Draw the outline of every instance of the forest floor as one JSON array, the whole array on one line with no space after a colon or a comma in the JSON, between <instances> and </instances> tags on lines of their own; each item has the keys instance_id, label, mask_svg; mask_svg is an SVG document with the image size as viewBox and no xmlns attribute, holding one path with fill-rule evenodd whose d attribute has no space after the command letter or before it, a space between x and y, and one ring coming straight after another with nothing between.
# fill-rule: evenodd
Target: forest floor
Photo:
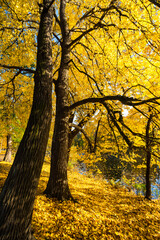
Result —
<instances>
[{"instance_id":1,"label":"forest floor","mask_svg":"<svg viewBox=\"0 0 160 240\"><path fill-rule=\"evenodd\" d=\"M75 203L69 201L60 203L56 201L47 198L42 194L46 186L49 174L49 164L45 162L43 168L34 207L32 226L35 237L39 240L50 240L54 239L61 240L109 240L151 240L153 239L160 240L160 200L155 200L149 201L144 199L142 196L136 196L133 192L129 192L125 189L119 186L112 186L106 183L103 179L90 177L79 173L75 170L69 170L69 184L73 197L79 202ZM5 179L10 168L10 164L2 162L0 162L0 187L1 189Z\"/></svg>"}]
</instances>

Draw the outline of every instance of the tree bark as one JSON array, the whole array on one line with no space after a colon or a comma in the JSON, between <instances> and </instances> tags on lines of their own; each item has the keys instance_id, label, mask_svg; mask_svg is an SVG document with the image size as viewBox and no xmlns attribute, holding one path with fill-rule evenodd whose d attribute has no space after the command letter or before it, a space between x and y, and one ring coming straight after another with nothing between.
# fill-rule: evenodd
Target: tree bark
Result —
<instances>
[{"instance_id":1,"label":"tree bark","mask_svg":"<svg viewBox=\"0 0 160 240\"><path fill-rule=\"evenodd\" d=\"M149 135L150 124L152 120L152 116L153 118L152 114L151 114L148 120L146 128L146 191L145 198L150 200L151 198L151 186L150 175L150 171L151 155L151 144L150 140Z\"/></svg>"},{"instance_id":2,"label":"tree bark","mask_svg":"<svg viewBox=\"0 0 160 240\"><path fill-rule=\"evenodd\" d=\"M44 193L49 197L56 198L61 201L71 199L73 199L68 185L67 170L68 162L69 126L69 121L70 113L68 109L69 104L68 99L69 92L68 79L70 55L70 50L69 45L71 41L66 17L65 13L66 1L62 0L60 2L60 23L63 42L61 43L62 51L61 61L58 78L56 82L55 88L56 94L56 113L54 131L52 142L51 157L51 164L50 175L47 187Z\"/></svg>"},{"instance_id":3,"label":"tree bark","mask_svg":"<svg viewBox=\"0 0 160 240\"><path fill-rule=\"evenodd\" d=\"M15 159L5 183L0 196L0 240L30 240L34 238L31 232L31 221L36 191L46 150L51 120L52 112L52 35L53 13L53 7L51 5L52 0L44 0L44 7L41 16L38 38L37 66L34 78L35 85L34 90L33 103L28 123L23 137L15 157Z\"/></svg>"},{"instance_id":4,"label":"tree bark","mask_svg":"<svg viewBox=\"0 0 160 240\"><path fill-rule=\"evenodd\" d=\"M8 134L7 137L7 147L5 155L3 161L7 162L11 162L12 160L11 161L12 151L12 143L11 134Z\"/></svg>"}]
</instances>

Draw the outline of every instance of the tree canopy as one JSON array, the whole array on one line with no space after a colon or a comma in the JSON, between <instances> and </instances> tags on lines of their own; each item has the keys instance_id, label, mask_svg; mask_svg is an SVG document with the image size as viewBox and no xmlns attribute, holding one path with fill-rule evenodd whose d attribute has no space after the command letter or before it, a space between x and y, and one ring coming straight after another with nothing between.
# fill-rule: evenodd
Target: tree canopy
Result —
<instances>
[{"instance_id":1,"label":"tree canopy","mask_svg":"<svg viewBox=\"0 0 160 240\"><path fill-rule=\"evenodd\" d=\"M1 0L0 11L0 112L2 127L1 138L8 134L12 134L16 143L24 135L18 148L13 165L0 196L1 209L0 214L1 220L0 229L6 238L1 238L7 240L11 235L13 240L24 234L28 240L33 239L30 227L34 199L46 150L50 129L52 110L55 114L51 154L51 168L49 181L45 192L48 197L55 197L60 200L73 199L68 184L67 169L70 149L73 138L81 131L89 144L90 159L95 160L103 155L110 147L110 152L123 156L130 159L130 154L134 155L139 151L143 152L147 163L146 172L146 186L150 187L150 165L158 164L159 154L159 112L160 98L159 91L160 59L159 48L160 44L159 15L159 1L140 0L136 1L132 0L126 1L110 0L104 1L98 0L74 1L56 0L32 1L31 3L27 0ZM14 208L10 214L17 217L17 222L22 224L25 213L28 217L22 232L10 233L3 219L7 219L9 226L17 228L8 215L11 198L12 196ZM23 209L23 213L18 219L19 208L16 201L17 197L20 204L26 206L26 201L30 201L29 210ZM30 182L27 182L27 173L30 177ZM24 193L22 183L27 187ZM145 197L150 198L150 190ZM15 188L11 183L15 179ZM6 196L11 196L9 200Z\"/></svg>"}]
</instances>

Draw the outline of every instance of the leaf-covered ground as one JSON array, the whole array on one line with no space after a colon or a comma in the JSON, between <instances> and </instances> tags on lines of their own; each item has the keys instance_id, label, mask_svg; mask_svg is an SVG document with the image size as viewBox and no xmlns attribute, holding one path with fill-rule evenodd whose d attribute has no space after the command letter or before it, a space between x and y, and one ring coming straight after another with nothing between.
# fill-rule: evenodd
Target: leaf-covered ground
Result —
<instances>
[{"instance_id":1,"label":"leaf-covered ground","mask_svg":"<svg viewBox=\"0 0 160 240\"><path fill-rule=\"evenodd\" d=\"M32 227L33 227L35 237L39 240L50 240L54 239L61 240L69 240L73 239L80 240L123 240L127 239L138 240L145 240L160 239L160 203L158 200L152 201L146 201L143 197L137 196L132 192L128 192L124 189L119 187L114 187L106 184L104 180L85 176L75 171L69 171L69 180L71 191L74 197L79 202L75 203L69 201L61 203L46 198L42 193L45 188L48 179L49 171L49 164L45 163L44 165L37 195L34 208ZM0 162L0 188L2 185L9 169L9 164Z\"/></svg>"}]
</instances>

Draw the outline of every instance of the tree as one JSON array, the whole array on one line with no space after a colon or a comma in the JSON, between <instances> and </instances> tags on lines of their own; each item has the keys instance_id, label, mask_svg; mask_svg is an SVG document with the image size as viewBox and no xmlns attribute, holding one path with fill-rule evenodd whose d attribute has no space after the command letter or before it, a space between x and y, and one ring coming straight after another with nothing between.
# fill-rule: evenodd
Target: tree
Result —
<instances>
[{"instance_id":1,"label":"tree","mask_svg":"<svg viewBox=\"0 0 160 240\"><path fill-rule=\"evenodd\" d=\"M0 65L0 106L1 126L3 125L0 130L2 137L6 137L10 133L12 140L12 147L14 155L17 148L24 133L29 115L32 102L33 84L33 75L34 71L33 68L36 63L32 64L36 57L35 46L34 48L36 39L32 33L37 31L35 27L36 23L33 21L38 18L33 17L35 16L30 17L28 13L33 14L36 10L37 3L35 7L33 11L33 4L27 4L27 1L16 1L12 0L8 2L9 1L2 0L0 10L1 19L0 24L0 33L1 37L0 40L1 44L0 49L1 54ZM32 44L32 50L31 52L28 50ZM29 69L30 66L33 69Z\"/></svg>"},{"instance_id":2,"label":"tree","mask_svg":"<svg viewBox=\"0 0 160 240\"><path fill-rule=\"evenodd\" d=\"M53 8L53 1L49 0L44 0L43 5L43 9L41 16L38 37L37 65L34 80L35 83L33 101L30 117L23 137L17 152L15 159L5 183L0 196L0 240L14 240L21 239L29 240L34 239L31 232L31 221L34 201L42 166L47 144L51 120L52 108L52 65L53 67L52 58L52 38Z\"/></svg>"},{"instance_id":3,"label":"tree","mask_svg":"<svg viewBox=\"0 0 160 240\"><path fill-rule=\"evenodd\" d=\"M45 192L48 196L57 198L63 200L72 198L69 188L67 176L69 124L70 114L73 109L83 104L99 102L100 103L107 101L116 101L133 106L140 105L144 101L135 103L135 101L139 101L137 97L140 95L139 91L133 93L135 98L125 96L132 88L134 79L138 72L142 77L142 64L139 64L142 60L146 68L145 74L143 74L143 78L151 78L147 72L148 67L148 51L145 46L147 39L144 37L146 32L142 30L147 28L147 24L141 21L139 15L135 25L135 15L132 15L133 10L128 10L130 6L124 3L124 6L114 1L107 1L108 5L99 3L88 8L83 4L71 3L68 8L65 1L60 1L59 16L55 13L55 18L58 26L54 34L55 39L61 47L61 55L60 66L55 72L55 77L58 72L58 79L54 80L56 96L56 109L55 126L54 130L51 154L51 168L50 179ZM68 76L71 76L71 72L75 76L76 80L81 77L87 91L80 91L81 101L76 97L75 90L75 81L74 86L73 101L77 101L69 106L69 90L70 82ZM141 52L147 52L145 56L139 53L139 49L138 40L143 40ZM70 18L73 22L72 23L67 19L67 15L72 5L72 14ZM95 66L98 66L100 76L101 80L97 81L97 76L98 70L94 71ZM108 34L108 49L106 49L106 42L103 41ZM86 93L96 97L86 99ZM118 53L115 55L111 54L111 49ZM136 11L141 12L142 10L139 5ZM107 78L107 69L109 72L109 81ZM122 96L115 95L122 91ZM151 31L153 28L150 23L149 30ZM143 80L137 78L138 83ZM132 44L136 45L134 51ZM128 43L126 37L130 37ZM83 59L86 64L81 63ZM81 76L77 78L77 73ZM79 16L81 12L82 10L82 16ZM83 9L87 9L85 13ZM141 34L138 33L142 29ZM127 71L124 75L123 71ZM75 20L72 19L74 15ZM125 89L124 86L129 87ZM91 48L94 46L93 51Z\"/></svg>"},{"instance_id":4,"label":"tree","mask_svg":"<svg viewBox=\"0 0 160 240\"><path fill-rule=\"evenodd\" d=\"M123 161L125 162L125 159L127 159L127 155L129 154L133 160L138 160L138 154L141 159L140 163L137 162L139 168L145 168L146 174L145 173L146 191L145 198L151 199L151 166L154 165L159 166L158 160L159 158L159 151L156 149L159 148L159 132L160 126L158 114L159 114L159 107L155 108L154 106L149 107L149 112L147 115L141 116L142 112L140 112L140 116L137 118L138 113L136 108L136 112L132 110L130 111L132 112L131 117L134 122L134 126L130 127L126 124L128 122L124 116L123 118L121 111L114 111L105 104L106 106L110 118L111 118L113 125L118 131L120 135L125 142L128 147ZM148 106L143 106L143 111L147 114L147 110L144 111L145 107L147 109ZM156 115L156 119L153 120L153 113ZM132 116L136 114L136 119ZM152 122L152 131L150 131ZM127 117L129 119L130 112ZM151 109L154 111L151 113ZM116 115L116 114L118 114L118 119ZM132 158L132 152L134 156ZM143 160L143 156L145 156L144 158ZM142 105L141 108L142 110ZM118 144L119 146L119 141ZM130 162L131 164L131 159Z\"/></svg>"},{"instance_id":5,"label":"tree","mask_svg":"<svg viewBox=\"0 0 160 240\"><path fill-rule=\"evenodd\" d=\"M151 199L151 184L150 175L151 159L151 142L149 134L150 132L150 126L152 119L153 115L151 113L150 115L147 122L146 131L146 193L145 198L150 199Z\"/></svg>"},{"instance_id":6,"label":"tree","mask_svg":"<svg viewBox=\"0 0 160 240\"><path fill-rule=\"evenodd\" d=\"M11 136L9 133L7 136L6 142L7 140L7 146L5 155L3 161L7 162L11 162L12 160L11 161L12 149L12 141Z\"/></svg>"},{"instance_id":7,"label":"tree","mask_svg":"<svg viewBox=\"0 0 160 240\"><path fill-rule=\"evenodd\" d=\"M73 40L71 40L71 30L69 30L66 13L66 3L64 0L60 0L60 6L59 11L60 19L56 15L56 19L60 27L62 39L59 39L62 49L60 66L58 72L58 78L55 82L56 102L56 111L54 131L52 143L51 158L51 166L49 182L45 191L46 194L51 197L55 197L60 200L72 199L68 184L67 171L68 160L69 132L69 121L71 112L69 108L69 101L68 97L69 93L69 78L68 80L69 72L69 67L71 50L76 43L87 34L100 27L101 26L101 22L109 10L115 7L112 4L106 9L100 13L101 17L93 26L83 32L77 37ZM90 12L94 11L94 7L92 10L87 11L81 19L77 21L76 26L82 21L89 16Z\"/></svg>"}]
</instances>

